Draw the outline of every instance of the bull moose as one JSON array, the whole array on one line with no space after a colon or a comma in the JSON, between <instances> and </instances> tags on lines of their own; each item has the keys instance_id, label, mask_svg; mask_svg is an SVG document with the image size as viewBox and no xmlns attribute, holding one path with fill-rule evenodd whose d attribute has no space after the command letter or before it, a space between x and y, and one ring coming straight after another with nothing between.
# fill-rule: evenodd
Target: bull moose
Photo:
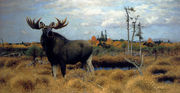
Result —
<instances>
[{"instance_id":1,"label":"bull moose","mask_svg":"<svg viewBox=\"0 0 180 93\"><path fill-rule=\"evenodd\" d=\"M64 77L66 73L66 64L74 64L80 61L83 67L89 72L93 72L94 70L94 68L92 64L92 53L93 49L89 42L88 41L80 40L69 40L67 39L63 36L62 35L52 31L52 29L59 29L64 27L68 25L68 22L66 22L67 18L63 20L58 20L60 19L56 18L57 22L56 24L53 22L49 24L49 26L44 24L43 22L40 22L41 18L40 17L37 21L29 19L27 16L26 20L29 26L33 29L42 29L41 41L40 39L40 41L44 51L45 51L48 59L51 64L52 70L52 75L56 78L57 65L58 66L60 66L62 75Z\"/></svg>"}]
</instances>

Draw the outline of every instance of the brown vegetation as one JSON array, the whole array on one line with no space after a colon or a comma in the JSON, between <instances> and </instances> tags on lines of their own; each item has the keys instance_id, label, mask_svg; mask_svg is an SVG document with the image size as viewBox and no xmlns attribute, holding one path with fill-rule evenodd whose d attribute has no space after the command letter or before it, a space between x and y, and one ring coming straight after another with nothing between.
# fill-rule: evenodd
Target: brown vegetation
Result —
<instances>
[{"instance_id":1,"label":"brown vegetation","mask_svg":"<svg viewBox=\"0 0 180 93\"><path fill-rule=\"evenodd\" d=\"M136 69L124 70L119 69L105 70L106 69L100 70L96 70L94 75L87 73L83 70L76 67L68 66L66 78L65 80L60 73L60 69L59 68L57 78L56 80L52 77L51 72L51 68L50 64L41 64L37 63L35 67L27 65L32 61L25 57L14 58L12 57L0 57L0 93L57 93L85 93L83 92L90 93L180 93L180 71L179 56L175 57L162 57L158 60L154 62L152 58L148 57L145 57L145 63L142 69L143 73L145 73L141 77ZM109 57L105 55L100 57L94 57L94 62L107 62L109 63L121 62L125 61L119 56ZM47 61L47 59L43 57L43 61ZM79 66L80 64L75 65Z\"/></svg>"}]
</instances>

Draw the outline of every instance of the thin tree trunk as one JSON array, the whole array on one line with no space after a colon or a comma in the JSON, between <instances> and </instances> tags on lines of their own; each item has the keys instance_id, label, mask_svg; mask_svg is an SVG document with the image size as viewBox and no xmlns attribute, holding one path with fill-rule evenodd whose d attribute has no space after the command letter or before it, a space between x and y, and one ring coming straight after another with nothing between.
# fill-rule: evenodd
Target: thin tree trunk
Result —
<instances>
[{"instance_id":1,"label":"thin tree trunk","mask_svg":"<svg viewBox=\"0 0 180 93\"><path fill-rule=\"evenodd\" d=\"M140 49L139 53L141 59L142 56L142 51L141 42L141 38L139 38L139 43Z\"/></svg>"},{"instance_id":2,"label":"thin tree trunk","mask_svg":"<svg viewBox=\"0 0 180 93\"><path fill-rule=\"evenodd\" d=\"M128 22L127 26L128 34L128 55L129 53L129 41L130 43L129 36L129 15L128 17Z\"/></svg>"},{"instance_id":3,"label":"thin tree trunk","mask_svg":"<svg viewBox=\"0 0 180 93\"><path fill-rule=\"evenodd\" d=\"M127 8L125 8L126 14L127 14L127 18L126 23L127 21L127 26L128 38L128 55L129 53L129 14Z\"/></svg>"},{"instance_id":4,"label":"thin tree trunk","mask_svg":"<svg viewBox=\"0 0 180 93\"><path fill-rule=\"evenodd\" d=\"M139 40L140 52L139 50L140 60L142 57L142 53L141 40L142 38L141 33L142 35L141 28L141 24L140 21L138 25L139 29Z\"/></svg>"},{"instance_id":5,"label":"thin tree trunk","mask_svg":"<svg viewBox=\"0 0 180 93\"><path fill-rule=\"evenodd\" d=\"M135 27L136 22L133 22L133 33L131 41L131 57L133 53L132 48L133 50L133 43L135 32L136 32Z\"/></svg>"}]
</instances>

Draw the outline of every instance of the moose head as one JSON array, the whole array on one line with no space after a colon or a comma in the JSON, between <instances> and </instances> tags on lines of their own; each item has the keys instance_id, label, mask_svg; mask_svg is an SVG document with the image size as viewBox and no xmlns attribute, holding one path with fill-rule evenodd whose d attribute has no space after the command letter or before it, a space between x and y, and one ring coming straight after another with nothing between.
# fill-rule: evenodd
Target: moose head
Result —
<instances>
[{"instance_id":1,"label":"moose head","mask_svg":"<svg viewBox=\"0 0 180 93\"><path fill-rule=\"evenodd\" d=\"M68 25L68 22L66 23L67 18L65 18L65 19L61 21L57 18L56 17L57 23L56 24L53 22L48 25L46 25L42 22L40 22L41 18L39 18L35 23L35 19L31 20L31 19L27 17L26 20L29 26L33 29L42 29L43 34L47 36L48 37L53 36L52 31L52 29L59 29L64 27Z\"/></svg>"}]
</instances>

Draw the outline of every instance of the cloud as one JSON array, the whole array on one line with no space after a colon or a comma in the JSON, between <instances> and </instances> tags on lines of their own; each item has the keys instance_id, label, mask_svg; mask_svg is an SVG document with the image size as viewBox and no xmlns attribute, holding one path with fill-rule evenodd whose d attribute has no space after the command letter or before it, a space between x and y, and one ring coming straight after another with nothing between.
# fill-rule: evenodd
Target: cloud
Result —
<instances>
[{"instance_id":1,"label":"cloud","mask_svg":"<svg viewBox=\"0 0 180 93\"><path fill-rule=\"evenodd\" d=\"M30 0L0 0L0 13L2 14L11 13L15 13L19 12L17 13L27 11L35 9L33 6L35 3L36 5L36 3Z\"/></svg>"},{"instance_id":2,"label":"cloud","mask_svg":"<svg viewBox=\"0 0 180 93\"><path fill-rule=\"evenodd\" d=\"M152 16L148 18L146 18L147 23L150 24L156 23L159 18L156 16Z\"/></svg>"},{"instance_id":3,"label":"cloud","mask_svg":"<svg viewBox=\"0 0 180 93\"><path fill-rule=\"evenodd\" d=\"M27 31L23 30L20 32L24 35L28 34L27 33Z\"/></svg>"},{"instance_id":4,"label":"cloud","mask_svg":"<svg viewBox=\"0 0 180 93\"><path fill-rule=\"evenodd\" d=\"M91 24L93 23L89 23L94 21L89 21L90 20L94 20L94 18L98 19L99 21L97 22L102 24L102 23L107 25L107 20L111 19L118 20L125 25L125 23L124 21L126 20L123 6L128 6L126 3L129 3L129 6L134 6L135 9L137 10L136 13L132 14L132 16L140 15L140 21L146 26L150 26L156 24L172 24L167 22L167 20L170 15L178 12L178 10L171 9L178 6L177 2L180 3L179 1L173 0L158 0L154 1L140 0L125 0L127 1L121 0L120 1L114 0L70 0L55 0L50 3L45 5L44 7L49 8L49 7L54 9L54 12L52 13L59 15L65 15L74 16L80 19L82 19L89 22L87 24ZM109 27L111 25L113 26L118 23L116 22L112 23L112 21L110 25L109 23ZM113 7L118 7L115 9L113 9ZM121 5L122 3L122 7Z\"/></svg>"},{"instance_id":5,"label":"cloud","mask_svg":"<svg viewBox=\"0 0 180 93\"><path fill-rule=\"evenodd\" d=\"M88 8L85 8L85 10L84 8L82 12L87 16L101 15L105 13L100 9L98 8L90 8L92 9Z\"/></svg>"},{"instance_id":6,"label":"cloud","mask_svg":"<svg viewBox=\"0 0 180 93\"><path fill-rule=\"evenodd\" d=\"M109 28L116 28L120 27L120 22L119 21L112 18L110 19L104 20L101 25L101 26Z\"/></svg>"},{"instance_id":7,"label":"cloud","mask_svg":"<svg viewBox=\"0 0 180 93\"><path fill-rule=\"evenodd\" d=\"M97 34L97 32L93 31L85 31L84 34L87 35Z\"/></svg>"},{"instance_id":8,"label":"cloud","mask_svg":"<svg viewBox=\"0 0 180 93\"><path fill-rule=\"evenodd\" d=\"M106 11L103 16L104 16L104 20L102 21L101 26L111 28L117 28L121 26L121 27L125 25L125 19L126 21L124 10L109 10L111 11Z\"/></svg>"},{"instance_id":9,"label":"cloud","mask_svg":"<svg viewBox=\"0 0 180 93\"><path fill-rule=\"evenodd\" d=\"M170 17L169 17L165 19L166 23L172 24L175 25L176 23L176 25L180 24L180 18L177 16L172 16Z\"/></svg>"},{"instance_id":10,"label":"cloud","mask_svg":"<svg viewBox=\"0 0 180 93\"><path fill-rule=\"evenodd\" d=\"M88 23L81 23L81 26L88 26L90 24Z\"/></svg>"},{"instance_id":11,"label":"cloud","mask_svg":"<svg viewBox=\"0 0 180 93\"><path fill-rule=\"evenodd\" d=\"M25 16L29 16L32 18L36 18L43 17L42 21L46 23L50 22L54 20L55 21L54 17L63 18L68 17L69 25L63 29L60 30L69 30L60 33L71 39L79 39L89 37L99 31L106 29L110 32L108 33L115 32L110 35L113 37L120 36L115 34L123 34L117 31L122 31L124 35L126 31L126 18L124 8L126 6L134 7L137 11L135 13L131 13L131 17L132 16L140 15L139 21L147 28L150 29L148 34L154 37L160 34L154 35L152 31L157 29L160 31L170 31L178 35L179 33L173 29L180 29L178 25L180 25L180 17L179 19L180 14L179 9L180 11L180 5L179 7L180 1L178 0L158 0L154 1L144 0L0 0L0 25L1 37L6 37L6 39L12 41L16 39L7 39L13 34L21 35L26 33L26 31L31 31L26 34L30 37L34 37L33 40L39 40L40 32L34 36L35 32L31 32L32 30L27 25L25 21ZM28 40L26 36L21 36L20 40L21 39ZM163 29L160 27L167 27L172 29ZM157 28L153 29L154 26L158 26ZM70 29L73 33L69 34ZM146 31L148 29L141 29ZM8 34L4 33L6 32L8 31ZM176 27L173 26L176 25Z\"/></svg>"},{"instance_id":12,"label":"cloud","mask_svg":"<svg viewBox=\"0 0 180 93\"><path fill-rule=\"evenodd\" d=\"M45 8L55 8L61 10L71 8L77 8L81 9L87 7L101 7L112 6L116 6L123 3L123 0L118 0L120 1L114 0L102 0L104 1L100 0L55 0L50 3L46 5L45 4Z\"/></svg>"},{"instance_id":13,"label":"cloud","mask_svg":"<svg viewBox=\"0 0 180 93\"><path fill-rule=\"evenodd\" d=\"M104 14L104 12L99 8L85 8L81 9L74 9L71 11L66 11L58 13L60 14L66 14L76 16L80 16L78 17L83 16L87 16L85 17L90 16L95 16Z\"/></svg>"}]
</instances>

